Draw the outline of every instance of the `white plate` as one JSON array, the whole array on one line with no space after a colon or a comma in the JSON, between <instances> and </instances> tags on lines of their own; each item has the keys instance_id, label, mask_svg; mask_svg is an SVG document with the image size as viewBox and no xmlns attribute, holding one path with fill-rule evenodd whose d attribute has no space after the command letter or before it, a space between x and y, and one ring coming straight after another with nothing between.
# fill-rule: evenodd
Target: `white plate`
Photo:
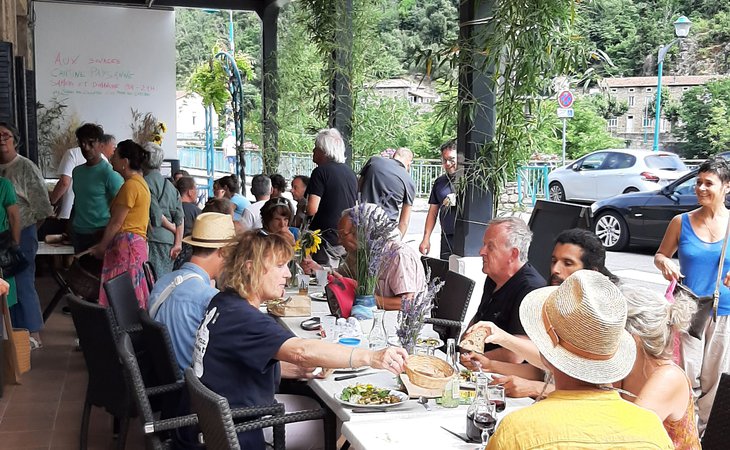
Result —
<instances>
[{"instance_id":1,"label":"white plate","mask_svg":"<svg viewBox=\"0 0 730 450\"><path fill-rule=\"evenodd\" d=\"M369 408L375 409L390 408L398 406L403 404L409 399L408 395L399 391L391 390L389 394L399 397L400 401L401 402L389 404L359 404L345 401L340 398L341 393L334 394L335 399L341 403L347 406L355 408Z\"/></svg>"},{"instance_id":2,"label":"white plate","mask_svg":"<svg viewBox=\"0 0 730 450\"><path fill-rule=\"evenodd\" d=\"M443 347L444 343L441 339L437 338L417 338L416 346L424 345L427 346L437 348ZM429 339L433 339L438 342L434 344L418 343L418 339L422 339L425 340Z\"/></svg>"},{"instance_id":3,"label":"white plate","mask_svg":"<svg viewBox=\"0 0 730 450\"><path fill-rule=\"evenodd\" d=\"M327 298L326 293L322 292L317 292L309 294L309 297L314 301L327 302Z\"/></svg>"}]
</instances>

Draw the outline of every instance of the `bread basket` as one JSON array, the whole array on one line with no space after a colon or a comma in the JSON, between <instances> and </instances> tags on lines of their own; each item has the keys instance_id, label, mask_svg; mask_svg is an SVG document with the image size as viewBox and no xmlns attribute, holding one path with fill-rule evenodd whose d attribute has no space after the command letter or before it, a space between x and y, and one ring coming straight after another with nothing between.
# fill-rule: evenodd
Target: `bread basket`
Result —
<instances>
[{"instance_id":1,"label":"bread basket","mask_svg":"<svg viewBox=\"0 0 730 450\"><path fill-rule=\"evenodd\" d=\"M419 355L410 355L405 366L406 373L412 384L428 389L443 389L448 381L454 376L454 369L445 361L435 356Z\"/></svg>"}]
</instances>

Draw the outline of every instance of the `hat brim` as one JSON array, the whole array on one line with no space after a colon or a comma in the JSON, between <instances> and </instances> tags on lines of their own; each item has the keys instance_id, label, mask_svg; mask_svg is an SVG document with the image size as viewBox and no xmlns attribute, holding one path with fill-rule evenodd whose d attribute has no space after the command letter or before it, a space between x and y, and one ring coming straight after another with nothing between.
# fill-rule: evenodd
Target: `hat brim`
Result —
<instances>
[{"instance_id":1,"label":"hat brim","mask_svg":"<svg viewBox=\"0 0 730 450\"><path fill-rule=\"evenodd\" d=\"M626 377L632 369L636 356L636 344L631 335L624 329L621 335L617 351L609 360L593 360L578 356L570 352L560 345L554 346L545 328L542 316L543 305L547 299L558 287L553 285L532 291L524 297L520 307L520 320L528 336L538 349L545 359L557 369L569 376L589 383L604 384L616 382Z\"/></svg>"},{"instance_id":2,"label":"hat brim","mask_svg":"<svg viewBox=\"0 0 730 450\"><path fill-rule=\"evenodd\" d=\"M213 248L220 248L225 247L231 245L235 243L235 238L230 238L232 239L219 242L209 242L197 240L193 239L192 235L182 239L183 242L188 244L194 247Z\"/></svg>"}]
</instances>

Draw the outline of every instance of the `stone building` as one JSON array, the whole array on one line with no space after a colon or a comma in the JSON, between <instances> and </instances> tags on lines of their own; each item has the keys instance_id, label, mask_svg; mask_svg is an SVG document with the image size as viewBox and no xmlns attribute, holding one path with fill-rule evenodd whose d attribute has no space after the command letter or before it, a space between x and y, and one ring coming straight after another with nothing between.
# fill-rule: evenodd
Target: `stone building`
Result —
<instances>
[{"instance_id":1,"label":"stone building","mask_svg":"<svg viewBox=\"0 0 730 450\"><path fill-rule=\"evenodd\" d=\"M650 108L656 96L657 77L629 77L625 78L606 78L600 82L601 90L621 102L625 102L628 106L627 112L621 116L608 119L608 128L612 135L626 140L627 148L646 149L652 149L655 122L654 114L650 112ZM682 97L686 91L695 86L703 85L719 76L662 76L662 85L664 92L669 92L669 99L662 97L662 105L666 105L668 101L681 101ZM672 133L672 124L663 117L660 124L660 148L672 151L678 141Z\"/></svg>"}]
</instances>

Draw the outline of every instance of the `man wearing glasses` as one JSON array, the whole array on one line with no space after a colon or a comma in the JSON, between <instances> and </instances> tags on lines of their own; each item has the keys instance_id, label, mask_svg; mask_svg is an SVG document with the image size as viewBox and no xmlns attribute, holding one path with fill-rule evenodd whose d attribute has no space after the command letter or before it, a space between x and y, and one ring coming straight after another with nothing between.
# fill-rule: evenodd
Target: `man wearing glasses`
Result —
<instances>
[{"instance_id":1,"label":"man wearing glasses","mask_svg":"<svg viewBox=\"0 0 730 450\"><path fill-rule=\"evenodd\" d=\"M448 259L453 252L453 239L456 215L456 206L454 185L455 175L457 168L457 160L456 141L452 140L443 144L440 149L442 165L446 173L436 179L432 188L429 199L429 209L426 220L423 238L419 248L420 252L424 255L428 255L430 251L430 239L438 217L441 227L441 240L440 259Z\"/></svg>"}]
</instances>

